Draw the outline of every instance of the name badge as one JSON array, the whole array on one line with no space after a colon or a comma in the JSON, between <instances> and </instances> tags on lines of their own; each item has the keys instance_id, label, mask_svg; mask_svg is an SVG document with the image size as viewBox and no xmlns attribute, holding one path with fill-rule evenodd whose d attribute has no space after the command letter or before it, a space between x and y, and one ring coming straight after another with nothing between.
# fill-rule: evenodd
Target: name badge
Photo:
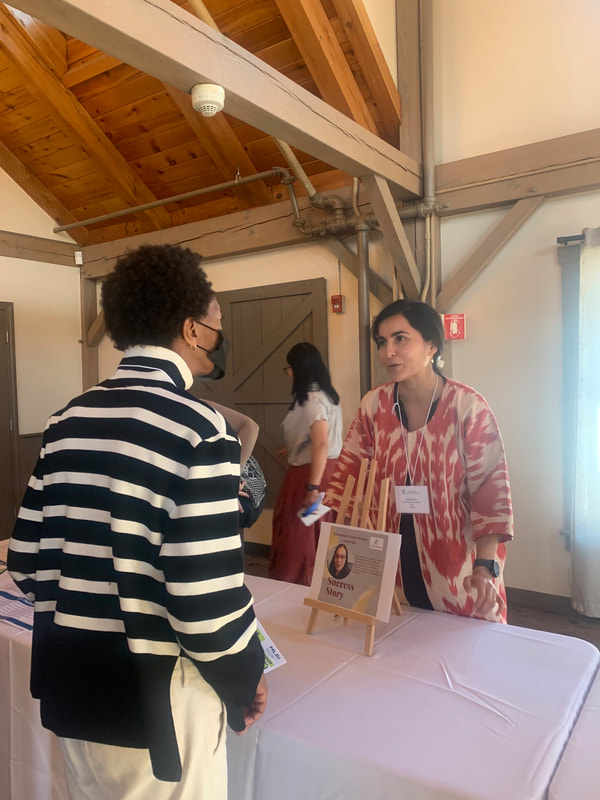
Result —
<instances>
[{"instance_id":1,"label":"name badge","mask_svg":"<svg viewBox=\"0 0 600 800\"><path fill-rule=\"evenodd\" d=\"M413 485L409 486L395 486L396 509L401 513L424 514L430 513L430 506L427 486Z\"/></svg>"}]
</instances>

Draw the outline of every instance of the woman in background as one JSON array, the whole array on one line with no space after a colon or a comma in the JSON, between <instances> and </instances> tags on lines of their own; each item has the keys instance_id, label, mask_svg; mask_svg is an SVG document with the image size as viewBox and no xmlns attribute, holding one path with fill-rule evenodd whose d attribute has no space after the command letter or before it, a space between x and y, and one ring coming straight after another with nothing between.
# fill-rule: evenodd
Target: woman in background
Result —
<instances>
[{"instance_id":1,"label":"woman in background","mask_svg":"<svg viewBox=\"0 0 600 800\"><path fill-rule=\"evenodd\" d=\"M293 346L287 354L287 365L284 369L292 379L292 404L282 424L285 448L277 455L288 459L288 467L274 509L269 577L308 586L311 581L318 539L319 523L306 527L298 516L298 512L307 509L316 502L320 491L326 487L342 445L342 418L338 395L331 383L330 375L318 349L310 343L304 342Z\"/></svg>"},{"instance_id":2,"label":"woman in background","mask_svg":"<svg viewBox=\"0 0 600 800\"><path fill-rule=\"evenodd\" d=\"M377 506L382 478L390 477L394 487L385 529L402 534L399 577L407 602L413 606L506 622L506 597L502 576L507 542L513 537L512 507L504 448L495 418L485 399L475 389L442 376L440 360L445 337L439 313L426 303L399 299L383 309L373 321L372 334L382 364L388 369L390 381L366 393L348 433L325 499L327 506L338 508L348 475L358 476L361 458L374 459L378 465L374 497Z\"/></svg>"}]
</instances>

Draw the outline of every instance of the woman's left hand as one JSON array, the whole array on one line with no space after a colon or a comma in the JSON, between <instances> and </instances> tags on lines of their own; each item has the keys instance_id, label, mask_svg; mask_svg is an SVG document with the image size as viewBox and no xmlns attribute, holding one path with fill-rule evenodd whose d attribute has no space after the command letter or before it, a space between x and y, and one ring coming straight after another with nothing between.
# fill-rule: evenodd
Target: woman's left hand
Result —
<instances>
[{"instance_id":1,"label":"woman's left hand","mask_svg":"<svg viewBox=\"0 0 600 800\"><path fill-rule=\"evenodd\" d=\"M246 480L240 480L238 495L239 496L247 498L250 498L250 494L245 490L246 484ZM244 510L240 500L238 498L238 503L239 513L243 513Z\"/></svg>"},{"instance_id":2,"label":"woman's left hand","mask_svg":"<svg viewBox=\"0 0 600 800\"><path fill-rule=\"evenodd\" d=\"M484 617L491 611L496 610L498 614L502 613L505 607L504 601L497 590L491 577L482 574L478 572L473 573L464 578L463 585L464 589L469 593L475 592L476 596L475 605L473 611L473 616Z\"/></svg>"},{"instance_id":3,"label":"woman's left hand","mask_svg":"<svg viewBox=\"0 0 600 800\"><path fill-rule=\"evenodd\" d=\"M314 490L306 491L301 511L305 511L313 505L317 501L319 494L319 488Z\"/></svg>"}]
</instances>

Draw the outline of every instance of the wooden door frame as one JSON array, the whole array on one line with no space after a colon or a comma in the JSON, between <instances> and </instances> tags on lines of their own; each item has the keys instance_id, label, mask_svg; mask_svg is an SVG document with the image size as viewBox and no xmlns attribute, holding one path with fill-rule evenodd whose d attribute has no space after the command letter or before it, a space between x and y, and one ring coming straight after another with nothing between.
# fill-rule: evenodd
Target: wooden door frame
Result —
<instances>
[{"instance_id":1,"label":"wooden door frame","mask_svg":"<svg viewBox=\"0 0 600 800\"><path fill-rule=\"evenodd\" d=\"M12 423L12 428L9 436L12 460L12 500L13 514L15 519L18 512L19 498L17 493L20 483L18 435L19 430L15 346L14 323L14 303L0 300L0 309L7 311L8 346L9 411Z\"/></svg>"}]
</instances>

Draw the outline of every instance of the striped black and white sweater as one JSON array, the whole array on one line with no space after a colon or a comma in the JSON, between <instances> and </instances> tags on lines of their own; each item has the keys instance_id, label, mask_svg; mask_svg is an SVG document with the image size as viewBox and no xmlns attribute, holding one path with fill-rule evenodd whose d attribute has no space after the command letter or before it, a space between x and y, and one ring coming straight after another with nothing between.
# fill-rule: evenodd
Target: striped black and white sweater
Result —
<instances>
[{"instance_id":1,"label":"striped black and white sweater","mask_svg":"<svg viewBox=\"0 0 600 800\"><path fill-rule=\"evenodd\" d=\"M241 708L251 704L264 664L250 593L244 585L242 545L238 530L239 442L219 413L185 391L193 379L185 362L170 349L138 346L127 351L114 376L76 398L50 419L44 433L42 450L27 489L10 542L7 566L16 584L35 604L31 684L32 694L41 700L42 723L60 736L149 749L155 775L164 780L180 780L181 768L169 701L170 674L179 655L188 656L225 702L230 726L239 731L244 726Z\"/></svg>"}]
</instances>

